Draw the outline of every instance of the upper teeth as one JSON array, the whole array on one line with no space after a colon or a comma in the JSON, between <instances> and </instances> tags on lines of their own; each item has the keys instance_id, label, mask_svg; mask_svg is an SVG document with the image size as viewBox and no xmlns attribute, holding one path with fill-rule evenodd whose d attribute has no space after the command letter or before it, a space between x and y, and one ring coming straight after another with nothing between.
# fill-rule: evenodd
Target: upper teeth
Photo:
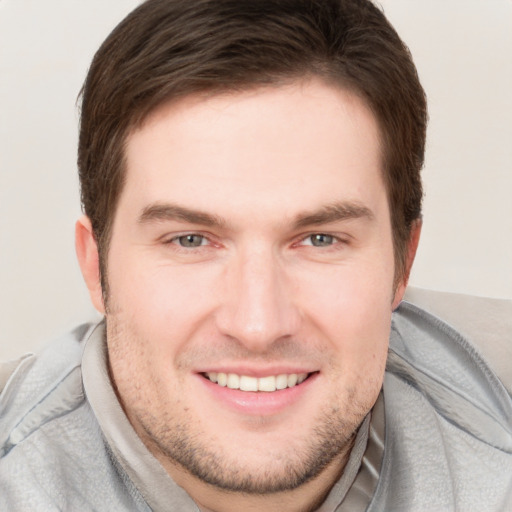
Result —
<instances>
[{"instance_id":1,"label":"upper teeth","mask_svg":"<svg viewBox=\"0 0 512 512\"><path fill-rule=\"evenodd\" d=\"M209 372L204 375L211 381L216 383L221 386L226 386L231 389L238 389L244 391L262 391L271 392L289 387L293 387L298 384L302 383L307 377L308 373L294 374L283 374L259 378L235 374L233 373Z\"/></svg>"}]
</instances>

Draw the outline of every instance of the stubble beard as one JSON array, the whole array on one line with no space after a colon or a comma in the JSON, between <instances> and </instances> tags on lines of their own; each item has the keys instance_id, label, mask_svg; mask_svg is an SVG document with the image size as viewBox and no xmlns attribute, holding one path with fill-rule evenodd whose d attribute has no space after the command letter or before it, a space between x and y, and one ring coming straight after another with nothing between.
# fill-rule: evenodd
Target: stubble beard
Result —
<instances>
[{"instance_id":1,"label":"stubble beard","mask_svg":"<svg viewBox=\"0 0 512 512\"><path fill-rule=\"evenodd\" d=\"M330 413L322 415L308 439L303 441L302 445L284 447L272 455L268 454L266 461L262 460L257 468L243 465L244 452L231 449L229 453L205 441L207 435L199 429L191 433L190 425L168 422L146 422L147 418L139 418L150 443L157 447L158 451L171 461L202 481L225 491L257 495L277 493L293 490L312 480L336 459L340 459L340 470L344 466L360 423L348 424L341 411L333 409Z\"/></svg>"},{"instance_id":2,"label":"stubble beard","mask_svg":"<svg viewBox=\"0 0 512 512\"><path fill-rule=\"evenodd\" d=\"M157 392L164 388L153 380L151 387L134 381L134 375L151 375L151 369L143 364L137 368L133 365L147 360L144 356L144 340L137 340L129 330L119 328L119 320L110 314L107 323L107 333L109 352L115 355L118 369L129 368L127 374L110 371L116 392L132 425L147 447L164 467L174 466L182 469L202 481L225 491L255 495L278 493L293 490L312 480L334 461L339 461L341 471L346 462L358 428L373 404L371 397L367 403L358 402L356 390L346 390L345 398L341 403L338 395L334 391L329 405L320 412L309 435L276 449L260 459L259 464L244 464L244 447L229 447L223 446L202 429L198 421L187 414L188 408L178 400L172 402ZM139 347L134 352L127 347Z\"/></svg>"}]
</instances>

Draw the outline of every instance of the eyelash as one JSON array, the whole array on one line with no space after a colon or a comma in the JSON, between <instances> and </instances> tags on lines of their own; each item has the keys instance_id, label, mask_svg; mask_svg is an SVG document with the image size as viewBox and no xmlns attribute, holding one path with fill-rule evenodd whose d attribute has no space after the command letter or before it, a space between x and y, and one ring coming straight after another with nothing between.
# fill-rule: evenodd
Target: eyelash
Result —
<instances>
[{"instance_id":1,"label":"eyelash","mask_svg":"<svg viewBox=\"0 0 512 512\"><path fill-rule=\"evenodd\" d=\"M297 246L318 248L322 248L326 250L336 248L340 244L345 246L349 244L349 240L326 232L314 232L301 237L298 241L294 242L292 246ZM190 232L177 235L163 242L167 245L175 245L177 249L189 252L203 248L216 245L212 241L208 235L196 232ZM185 239L188 237L201 237L201 244L196 246L189 246L179 244L180 239ZM325 237L331 239L327 245L314 245L313 237ZM303 243L309 240L312 243Z\"/></svg>"},{"instance_id":2,"label":"eyelash","mask_svg":"<svg viewBox=\"0 0 512 512\"><path fill-rule=\"evenodd\" d=\"M300 240L300 242L304 242L308 240L312 243L306 245L314 247L331 247L343 241L340 238L333 235L326 233L320 232L318 233L313 233L308 235ZM329 239L327 245L321 245L322 242L320 237ZM315 236L318 242L320 242L320 245L315 245L314 241L313 242Z\"/></svg>"},{"instance_id":3,"label":"eyelash","mask_svg":"<svg viewBox=\"0 0 512 512\"><path fill-rule=\"evenodd\" d=\"M214 245L211 240L207 235L201 233L195 232L191 232L187 233L183 233L175 236L167 240L163 240L165 245L176 245L177 250L181 250L189 252L194 250L198 250L202 248ZM201 237L201 244L197 246L189 246L179 244L180 239L185 239L191 237Z\"/></svg>"}]
</instances>

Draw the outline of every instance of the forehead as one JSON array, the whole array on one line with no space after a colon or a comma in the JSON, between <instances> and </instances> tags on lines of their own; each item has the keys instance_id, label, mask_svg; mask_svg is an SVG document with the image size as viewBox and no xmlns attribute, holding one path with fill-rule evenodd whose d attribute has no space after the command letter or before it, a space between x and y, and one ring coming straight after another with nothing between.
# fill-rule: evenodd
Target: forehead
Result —
<instances>
[{"instance_id":1,"label":"forehead","mask_svg":"<svg viewBox=\"0 0 512 512\"><path fill-rule=\"evenodd\" d=\"M211 97L192 96L158 107L140 127L128 136L126 147L127 178L121 200L144 207L156 201L193 202L193 206L207 211L239 208L243 210L250 204L262 212L267 208L275 212L277 205L283 213L293 215L298 207L314 208L341 200L376 200L372 195L381 195L384 188L381 172L381 152L378 126L373 114L357 96L345 90L329 86L319 81L307 81L284 86L260 88L243 92L222 94Z\"/></svg>"}]
</instances>

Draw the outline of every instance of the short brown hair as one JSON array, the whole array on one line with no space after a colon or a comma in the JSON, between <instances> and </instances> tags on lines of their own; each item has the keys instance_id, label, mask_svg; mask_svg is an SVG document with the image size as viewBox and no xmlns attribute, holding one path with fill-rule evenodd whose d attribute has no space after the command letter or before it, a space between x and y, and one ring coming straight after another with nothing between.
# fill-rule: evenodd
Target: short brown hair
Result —
<instances>
[{"instance_id":1,"label":"short brown hair","mask_svg":"<svg viewBox=\"0 0 512 512\"><path fill-rule=\"evenodd\" d=\"M165 102L194 93L236 91L259 86L283 83L310 76L316 76L358 94L372 110L379 124L383 146L383 170L390 208L395 256L396 276L401 277L405 269L406 248L412 225L421 215L422 188L419 169L423 166L427 118L426 99L409 52L380 9L367 0L147 0L126 17L114 30L96 53L81 92L82 100L78 161L83 209L90 219L98 245L103 289L106 294L106 258L114 215L124 181L124 144L129 133L140 125L155 108Z\"/></svg>"}]
</instances>

